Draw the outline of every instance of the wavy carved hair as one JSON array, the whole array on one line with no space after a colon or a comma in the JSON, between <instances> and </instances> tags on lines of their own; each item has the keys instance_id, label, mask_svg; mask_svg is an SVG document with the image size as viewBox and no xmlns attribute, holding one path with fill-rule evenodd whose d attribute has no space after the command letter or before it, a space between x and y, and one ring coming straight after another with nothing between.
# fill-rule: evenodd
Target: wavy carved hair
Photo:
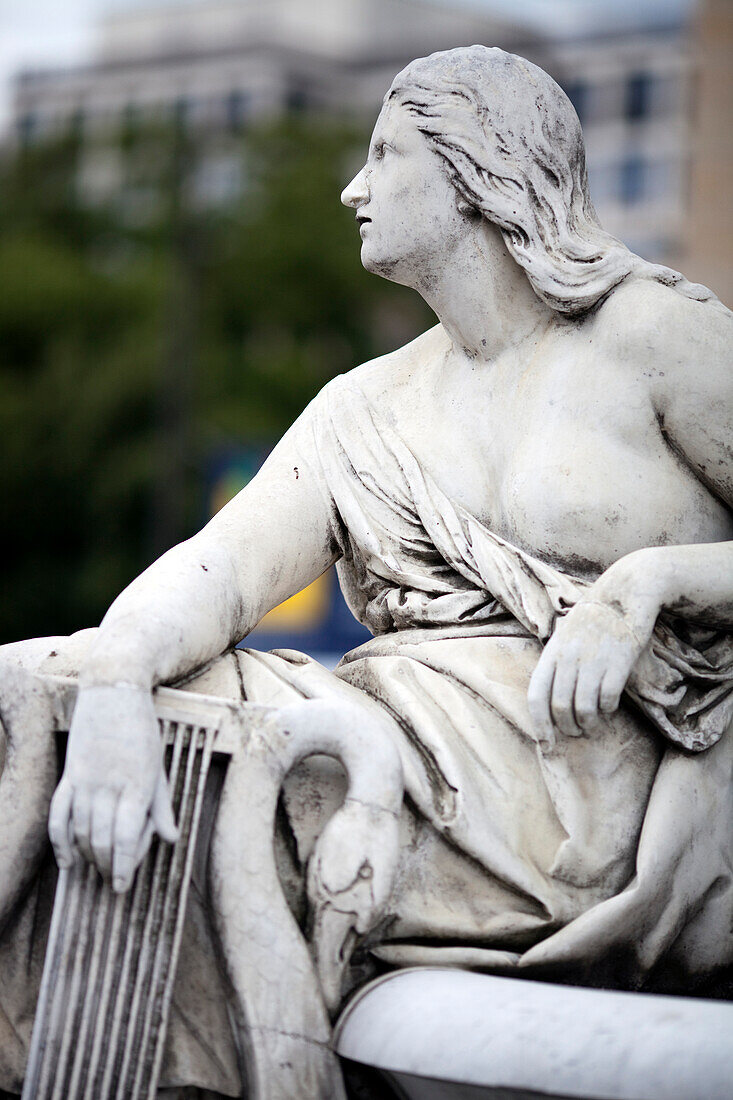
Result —
<instances>
[{"instance_id":1,"label":"wavy carved hair","mask_svg":"<svg viewBox=\"0 0 733 1100\"><path fill-rule=\"evenodd\" d=\"M523 267L537 295L552 308L567 315L578 315L590 309L631 272L653 278L696 300L717 300L708 288L688 282L680 273L641 259L601 227L589 194L583 137L577 114L565 93L548 74L527 60L499 49L476 45L441 52L416 60L397 75L385 98L385 104L396 102L408 109L433 150L445 161L456 190L474 208L499 227L511 256Z\"/></svg>"}]
</instances>

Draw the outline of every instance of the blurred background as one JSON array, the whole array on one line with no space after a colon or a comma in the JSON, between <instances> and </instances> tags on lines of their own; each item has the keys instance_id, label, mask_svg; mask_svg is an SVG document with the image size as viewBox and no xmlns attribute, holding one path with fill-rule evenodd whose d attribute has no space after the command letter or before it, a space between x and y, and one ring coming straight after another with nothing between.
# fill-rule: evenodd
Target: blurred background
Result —
<instances>
[{"instance_id":1,"label":"blurred background","mask_svg":"<svg viewBox=\"0 0 733 1100\"><path fill-rule=\"evenodd\" d=\"M435 321L418 296L363 272L353 214L341 208L337 196L362 162L372 124L390 80L410 59L435 50L479 42L520 53L546 68L571 95L586 133L592 192L602 223L644 257L680 268L733 304L733 0L259 0L0 0L0 503L3 519L0 582L0 642L95 625L120 589L163 550L196 530L252 476L275 441L329 378L408 340ZM331 573L266 618L247 644L294 646L332 661L366 636L344 606Z\"/></svg>"}]
</instances>

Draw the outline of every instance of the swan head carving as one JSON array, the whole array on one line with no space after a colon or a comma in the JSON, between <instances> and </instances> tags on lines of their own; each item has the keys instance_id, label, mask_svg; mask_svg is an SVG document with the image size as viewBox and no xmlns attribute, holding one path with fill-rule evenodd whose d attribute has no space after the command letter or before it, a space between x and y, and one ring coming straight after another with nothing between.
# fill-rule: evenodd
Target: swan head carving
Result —
<instances>
[{"instance_id":1,"label":"swan head carving","mask_svg":"<svg viewBox=\"0 0 733 1100\"><path fill-rule=\"evenodd\" d=\"M389 724L382 712L344 699L314 699L280 709L269 732L269 743L283 769L312 754L324 753L339 759L348 776L348 793L343 803L321 832L308 865L307 888L310 905L311 944L326 1006L333 1013L341 1000L342 979L357 939L367 934L383 916L393 885L399 857L399 821L404 788L402 764Z\"/></svg>"},{"instance_id":2,"label":"swan head carving","mask_svg":"<svg viewBox=\"0 0 733 1100\"><path fill-rule=\"evenodd\" d=\"M367 933L383 916L393 887L399 852L399 818L393 810L347 797L343 805L329 821L318 840L308 867L307 889L311 908L312 942L318 974L327 1008L332 1012L339 1007L344 973L356 940Z\"/></svg>"}]
</instances>

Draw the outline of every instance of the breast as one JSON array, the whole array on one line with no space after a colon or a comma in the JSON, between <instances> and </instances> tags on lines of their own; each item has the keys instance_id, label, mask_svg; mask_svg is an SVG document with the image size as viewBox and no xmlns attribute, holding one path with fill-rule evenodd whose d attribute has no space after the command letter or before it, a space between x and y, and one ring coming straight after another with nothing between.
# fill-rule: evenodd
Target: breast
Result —
<instances>
[{"instance_id":1,"label":"breast","mask_svg":"<svg viewBox=\"0 0 733 1100\"><path fill-rule=\"evenodd\" d=\"M534 555L574 574L594 576L624 555L646 546L733 540L733 522L730 511L716 499L664 440L644 381L604 355L595 355L581 333L568 348L564 345L533 365L475 378L467 395L465 375L452 394L449 381L422 367L433 383L412 386L410 401L392 402L390 414L402 438L441 489L497 534Z\"/></svg>"},{"instance_id":2,"label":"breast","mask_svg":"<svg viewBox=\"0 0 733 1100\"><path fill-rule=\"evenodd\" d=\"M654 427L639 425L639 432L629 439L603 425L592 430L577 420L549 431L537 425L509 456L499 492L498 521L508 537L527 550L576 574L596 574L626 554L645 546L721 541L733 537L732 516L668 447Z\"/></svg>"}]
</instances>

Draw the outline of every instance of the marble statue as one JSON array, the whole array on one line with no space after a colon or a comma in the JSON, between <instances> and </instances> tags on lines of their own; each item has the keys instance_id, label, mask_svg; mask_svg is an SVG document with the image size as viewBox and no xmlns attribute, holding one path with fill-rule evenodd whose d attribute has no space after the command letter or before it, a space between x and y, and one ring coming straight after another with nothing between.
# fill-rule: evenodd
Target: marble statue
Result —
<instances>
[{"instance_id":1,"label":"marble statue","mask_svg":"<svg viewBox=\"0 0 733 1100\"><path fill-rule=\"evenodd\" d=\"M387 968L431 964L629 988L690 989L719 975L733 962L733 875L730 864L733 685L733 375L730 369L731 314L709 290L634 254L600 227L589 195L581 130L570 101L546 72L502 50L473 45L414 61L393 80L375 127L365 166L343 192L342 202L356 213L364 268L420 292L439 322L412 343L329 382L286 434L254 480L195 537L165 554L119 595L97 630L6 646L0 705L7 743L0 798L0 1088L19 1090L42 957L51 875L42 831L55 779L53 742L17 684L19 674L58 674L79 681L65 765L50 806L50 838L61 869L83 857L124 894L153 836L176 839L151 690L160 683L268 709L272 744L299 725L310 752L332 752L322 738L335 737L348 772L367 774L334 826L344 781L319 758L283 779L297 752L265 767L283 900L271 903L271 963L261 963L287 1003L289 967L315 957L325 1023L351 988ZM225 792L213 842L214 896L192 897L171 1017L162 1084L195 1085L233 1096L241 1089L225 1026L206 1029L206 1006L222 1003L211 926L226 940L260 875L272 885L252 769L245 761L240 796ZM348 605L374 636L329 671L298 652L233 649L269 610L335 564ZM236 881L238 862L260 868L234 902L219 892L222 871ZM364 802L388 772L379 834ZM350 899L340 907L323 904L323 882ZM295 915L286 941L276 905ZM372 744L386 745L383 766L370 761ZM197 975L194 1012L184 975ZM316 1083L308 1096L331 1095Z\"/></svg>"}]
</instances>

